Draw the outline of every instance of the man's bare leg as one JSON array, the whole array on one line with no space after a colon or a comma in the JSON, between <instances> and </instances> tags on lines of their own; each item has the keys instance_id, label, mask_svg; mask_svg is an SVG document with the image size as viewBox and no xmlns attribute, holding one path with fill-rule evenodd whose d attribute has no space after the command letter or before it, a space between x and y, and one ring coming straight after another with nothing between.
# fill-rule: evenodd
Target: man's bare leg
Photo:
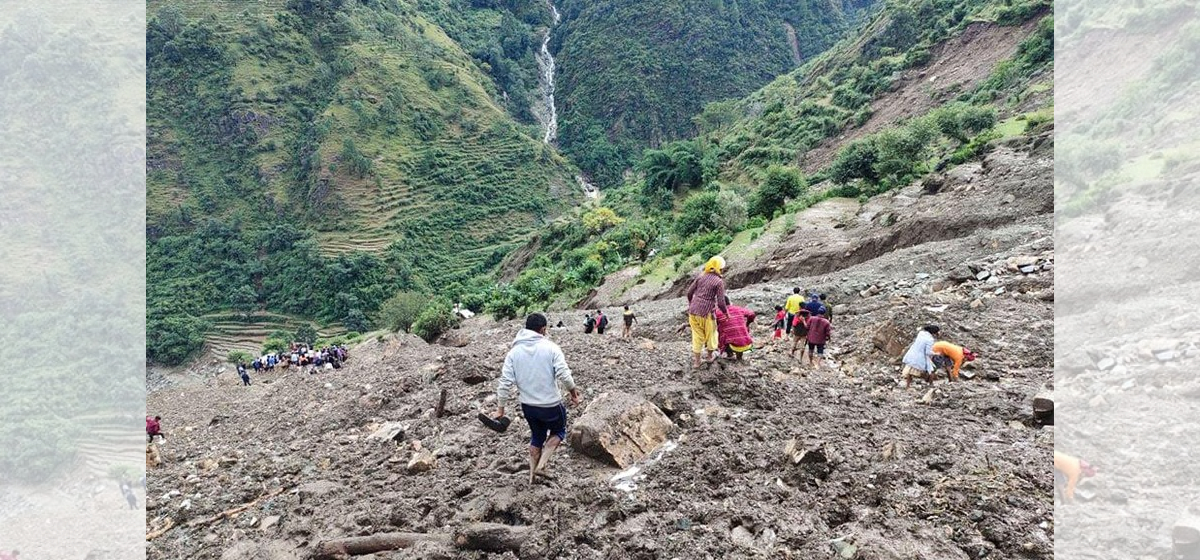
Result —
<instances>
[{"instance_id":1,"label":"man's bare leg","mask_svg":"<svg viewBox=\"0 0 1200 560\"><path fill-rule=\"evenodd\" d=\"M701 365L701 353L697 352L693 352L693 369L699 369Z\"/></svg>"},{"instance_id":2,"label":"man's bare leg","mask_svg":"<svg viewBox=\"0 0 1200 560\"><path fill-rule=\"evenodd\" d=\"M529 449L530 457L530 482L533 483L535 479L537 468L542 455L542 449L531 445Z\"/></svg>"},{"instance_id":3,"label":"man's bare leg","mask_svg":"<svg viewBox=\"0 0 1200 560\"><path fill-rule=\"evenodd\" d=\"M555 451L562 441L558 436L551 436L547 441L542 451L541 456L534 473L536 475L545 478L550 478L548 471L549 466Z\"/></svg>"}]
</instances>

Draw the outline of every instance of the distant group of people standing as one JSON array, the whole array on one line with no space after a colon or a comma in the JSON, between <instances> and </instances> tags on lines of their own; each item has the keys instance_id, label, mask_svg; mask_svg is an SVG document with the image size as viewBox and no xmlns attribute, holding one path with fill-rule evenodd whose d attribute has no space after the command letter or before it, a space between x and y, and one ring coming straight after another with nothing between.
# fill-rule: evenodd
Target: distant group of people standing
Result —
<instances>
[{"instance_id":1,"label":"distant group of people standing","mask_svg":"<svg viewBox=\"0 0 1200 560\"><path fill-rule=\"evenodd\" d=\"M592 313L585 314L584 323L584 333L589 335L593 333L603 335L608 326L609 322L608 316L604 315L601 309L597 309ZM628 339L632 337L632 328L636 321L636 316L627 304L622 313L623 325L621 339Z\"/></svg>"},{"instance_id":2,"label":"distant group of people standing","mask_svg":"<svg viewBox=\"0 0 1200 560\"><path fill-rule=\"evenodd\" d=\"M348 351L345 345L332 345L319 349L313 348L304 343L298 343L292 342L289 347L288 351L269 353L254 359L250 365L256 374L264 371L271 372L278 366L285 369L291 366L313 366L314 370L327 364L333 369L340 369L342 365L348 358ZM237 371L242 380L243 384L247 386L252 383L245 363L238 363Z\"/></svg>"}]
</instances>

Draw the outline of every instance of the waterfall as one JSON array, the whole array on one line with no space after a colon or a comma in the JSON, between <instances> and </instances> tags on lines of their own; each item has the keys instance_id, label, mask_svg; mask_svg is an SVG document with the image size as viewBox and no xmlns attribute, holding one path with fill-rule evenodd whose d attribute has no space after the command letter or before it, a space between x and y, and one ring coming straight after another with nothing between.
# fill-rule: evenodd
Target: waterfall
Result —
<instances>
[{"instance_id":1,"label":"waterfall","mask_svg":"<svg viewBox=\"0 0 1200 560\"><path fill-rule=\"evenodd\" d=\"M552 28L559 23L560 15L553 3L549 0L547 4L551 11L553 23L552 27L546 29L541 47L536 59L540 70L539 81L539 88L541 96L540 105L535 112L544 129L544 143L550 144L556 140L557 134L557 112L555 102L555 86L554 82L555 66L555 61L549 50Z\"/></svg>"}]
</instances>

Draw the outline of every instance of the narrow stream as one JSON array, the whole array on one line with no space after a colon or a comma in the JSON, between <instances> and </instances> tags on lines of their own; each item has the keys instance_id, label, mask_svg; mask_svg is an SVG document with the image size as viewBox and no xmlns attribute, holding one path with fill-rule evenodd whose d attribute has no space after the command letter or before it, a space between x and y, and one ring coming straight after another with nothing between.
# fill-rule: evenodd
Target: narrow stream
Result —
<instances>
[{"instance_id":1,"label":"narrow stream","mask_svg":"<svg viewBox=\"0 0 1200 560\"><path fill-rule=\"evenodd\" d=\"M552 14L552 26L546 29L541 47L536 59L540 70L539 87L541 95L540 106L536 112L544 130L544 143L549 144L555 141L557 136L557 112L555 102L555 60L549 50L549 44L553 27L559 23L560 15L553 2L548 0L547 4Z\"/></svg>"}]
</instances>

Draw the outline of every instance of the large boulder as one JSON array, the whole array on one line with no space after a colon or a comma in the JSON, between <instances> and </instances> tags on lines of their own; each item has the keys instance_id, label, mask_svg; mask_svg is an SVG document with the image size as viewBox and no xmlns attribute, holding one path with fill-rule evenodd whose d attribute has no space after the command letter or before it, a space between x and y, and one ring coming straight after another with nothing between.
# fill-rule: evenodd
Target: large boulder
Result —
<instances>
[{"instance_id":1,"label":"large boulder","mask_svg":"<svg viewBox=\"0 0 1200 560\"><path fill-rule=\"evenodd\" d=\"M901 358L907 350L908 346L914 335L906 332L894 323L890 321L879 323L871 333L871 340L874 346L881 351L894 358Z\"/></svg>"},{"instance_id":2,"label":"large boulder","mask_svg":"<svg viewBox=\"0 0 1200 560\"><path fill-rule=\"evenodd\" d=\"M568 437L568 443L576 450L583 454L619 467L625 468L644 458L647 454L665 442L672 424L669 418L656 406L642 397L624 393L603 393L588 405L582 416L574 422Z\"/></svg>"}]
</instances>

